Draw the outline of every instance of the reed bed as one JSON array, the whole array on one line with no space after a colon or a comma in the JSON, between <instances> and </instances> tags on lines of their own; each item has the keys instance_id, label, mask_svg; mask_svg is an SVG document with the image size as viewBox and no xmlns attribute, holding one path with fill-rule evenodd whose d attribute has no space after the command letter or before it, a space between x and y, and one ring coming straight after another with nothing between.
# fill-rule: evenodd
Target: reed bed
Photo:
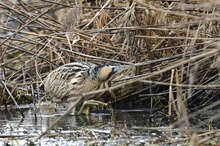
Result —
<instances>
[{"instance_id":1,"label":"reed bed","mask_svg":"<svg viewBox=\"0 0 220 146\"><path fill-rule=\"evenodd\" d=\"M56 1L50 0L40 0L30 1L20 0L15 2L11 1L0 2L1 15L0 36L0 69L2 86L0 86L1 105L15 104L11 99L13 96L18 103L33 103L43 95L39 90L39 85L49 72L59 66L66 63L78 61L87 61L99 64L111 64L132 65L135 67L128 71L113 81L112 86L108 89L86 93L85 95L92 94L103 91L114 91L105 98L106 103L110 101L113 107L118 108L128 107L133 108L160 107L168 109L168 115L175 113L189 127L189 118L188 111L202 109L214 104L209 110L220 105L218 104L219 92L219 57L220 46L219 42L220 32L219 26L220 16L219 1L215 0L201 1L194 0L182 1L177 0L163 1L157 1L139 0L131 1L127 0L83 1L76 1L60 0Z\"/></svg>"}]
</instances>

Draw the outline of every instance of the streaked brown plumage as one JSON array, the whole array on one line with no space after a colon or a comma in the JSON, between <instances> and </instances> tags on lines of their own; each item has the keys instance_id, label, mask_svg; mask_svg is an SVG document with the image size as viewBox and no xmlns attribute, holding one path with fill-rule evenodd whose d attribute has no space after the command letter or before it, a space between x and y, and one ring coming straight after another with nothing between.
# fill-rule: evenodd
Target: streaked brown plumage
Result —
<instances>
[{"instance_id":1,"label":"streaked brown plumage","mask_svg":"<svg viewBox=\"0 0 220 146\"><path fill-rule=\"evenodd\" d=\"M76 101L81 95L83 93L108 87L109 83L113 78L116 74L124 70L124 68L120 68L120 66L112 65L98 65L88 62L76 62L74 63L70 63L59 67L51 72L45 79L43 83L46 94L50 96L54 102L61 103L68 107ZM94 95L89 97L83 98L83 100L77 103L76 109L77 108L85 101L91 99L96 99ZM76 112L74 108L72 112Z\"/></svg>"}]
</instances>

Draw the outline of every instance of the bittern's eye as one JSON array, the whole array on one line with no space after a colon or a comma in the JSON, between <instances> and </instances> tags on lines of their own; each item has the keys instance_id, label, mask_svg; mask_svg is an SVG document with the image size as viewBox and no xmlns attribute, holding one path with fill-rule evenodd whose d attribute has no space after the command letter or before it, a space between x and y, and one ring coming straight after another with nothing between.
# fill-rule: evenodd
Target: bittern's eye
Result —
<instances>
[{"instance_id":1,"label":"bittern's eye","mask_svg":"<svg viewBox=\"0 0 220 146\"><path fill-rule=\"evenodd\" d=\"M119 71L119 66L114 66L112 69L112 70L114 73Z\"/></svg>"}]
</instances>

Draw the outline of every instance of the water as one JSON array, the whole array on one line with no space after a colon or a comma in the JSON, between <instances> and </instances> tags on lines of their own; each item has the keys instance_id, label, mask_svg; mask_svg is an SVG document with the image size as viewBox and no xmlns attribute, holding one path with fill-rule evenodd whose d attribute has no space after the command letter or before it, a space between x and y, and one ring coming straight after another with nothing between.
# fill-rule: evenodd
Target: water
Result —
<instances>
[{"instance_id":1,"label":"water","mask_svg":"<svg viewBox=\"0 0 220 146\"><path fill-rule=\"evenodd\" d=\"M167 117L161 112L157 110L150 110L119 110L114 113L110 113L105 111L100 111L102 112L93 111L92 115L86 116L67 116L62 119L58 125L57 125L42 138L36 141L35 139L51 125L60 115L53 113L44 111L37 115L37 120L34 115L33 110L24 110L25 116L23 120L19 112L11 111L6 113L2 111L0 113L0 145L4 145L7 143L10 145L31 145L31 144L44 146L49 145L53 146L82 145L150 145L159 141L165 141L166 137L164 130L158 130L158 126L162 129L169 125L169 121Z\"/></svg>"}]
</instances>

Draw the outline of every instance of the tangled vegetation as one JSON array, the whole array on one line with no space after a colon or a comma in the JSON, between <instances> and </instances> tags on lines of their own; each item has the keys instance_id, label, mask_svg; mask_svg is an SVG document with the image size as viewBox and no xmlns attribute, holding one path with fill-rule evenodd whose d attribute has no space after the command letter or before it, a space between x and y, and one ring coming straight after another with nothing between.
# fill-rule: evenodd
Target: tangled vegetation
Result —
<instances>
[{"instance_id":1,"label":"tangled vegetation","mask_svg":"<svg viewBox=\"0 0 220 146\"><path fill-rule=\"evenodd\" d=\"M105 101L110 103L115 108L145 108L158 107L168 109L168 115L175 113L180 120L174 126L185 124L188 129L191 125L190 120L204 111L219 106L219 79L218 70L220 66L219 62L220 42L219 44L220 30L219 24L220 20L220 4L218 0L210 0L206 1L190 0L181 1L181 0L158 1L136 0L132 1L126 0L82 0L76 1L60 0L56 1L50 0L39 0L31 1L19 0L16 2L10 1L0 2L1 13L0 32L0 77L1 81L0 92L0 104L6 106L15 102L11 99L11 95L18 104L35 102L43 95L39 90L40 84L50 71L65 63L80 61L87 61L99 64L112 64L133 65L133 68L114 80L111 88L107 89L113 91L105 97ZM211 120L217 120L219 117L218 113L212 115L196 128L204 127ZM199 145L200 141L193 140L201 138L190 131L187 133L190 138L186 139ZM212 136L219 138L219 133L215 131ZM189 111L197 111L188 115Z\"/></svg>"}]
</instances>

